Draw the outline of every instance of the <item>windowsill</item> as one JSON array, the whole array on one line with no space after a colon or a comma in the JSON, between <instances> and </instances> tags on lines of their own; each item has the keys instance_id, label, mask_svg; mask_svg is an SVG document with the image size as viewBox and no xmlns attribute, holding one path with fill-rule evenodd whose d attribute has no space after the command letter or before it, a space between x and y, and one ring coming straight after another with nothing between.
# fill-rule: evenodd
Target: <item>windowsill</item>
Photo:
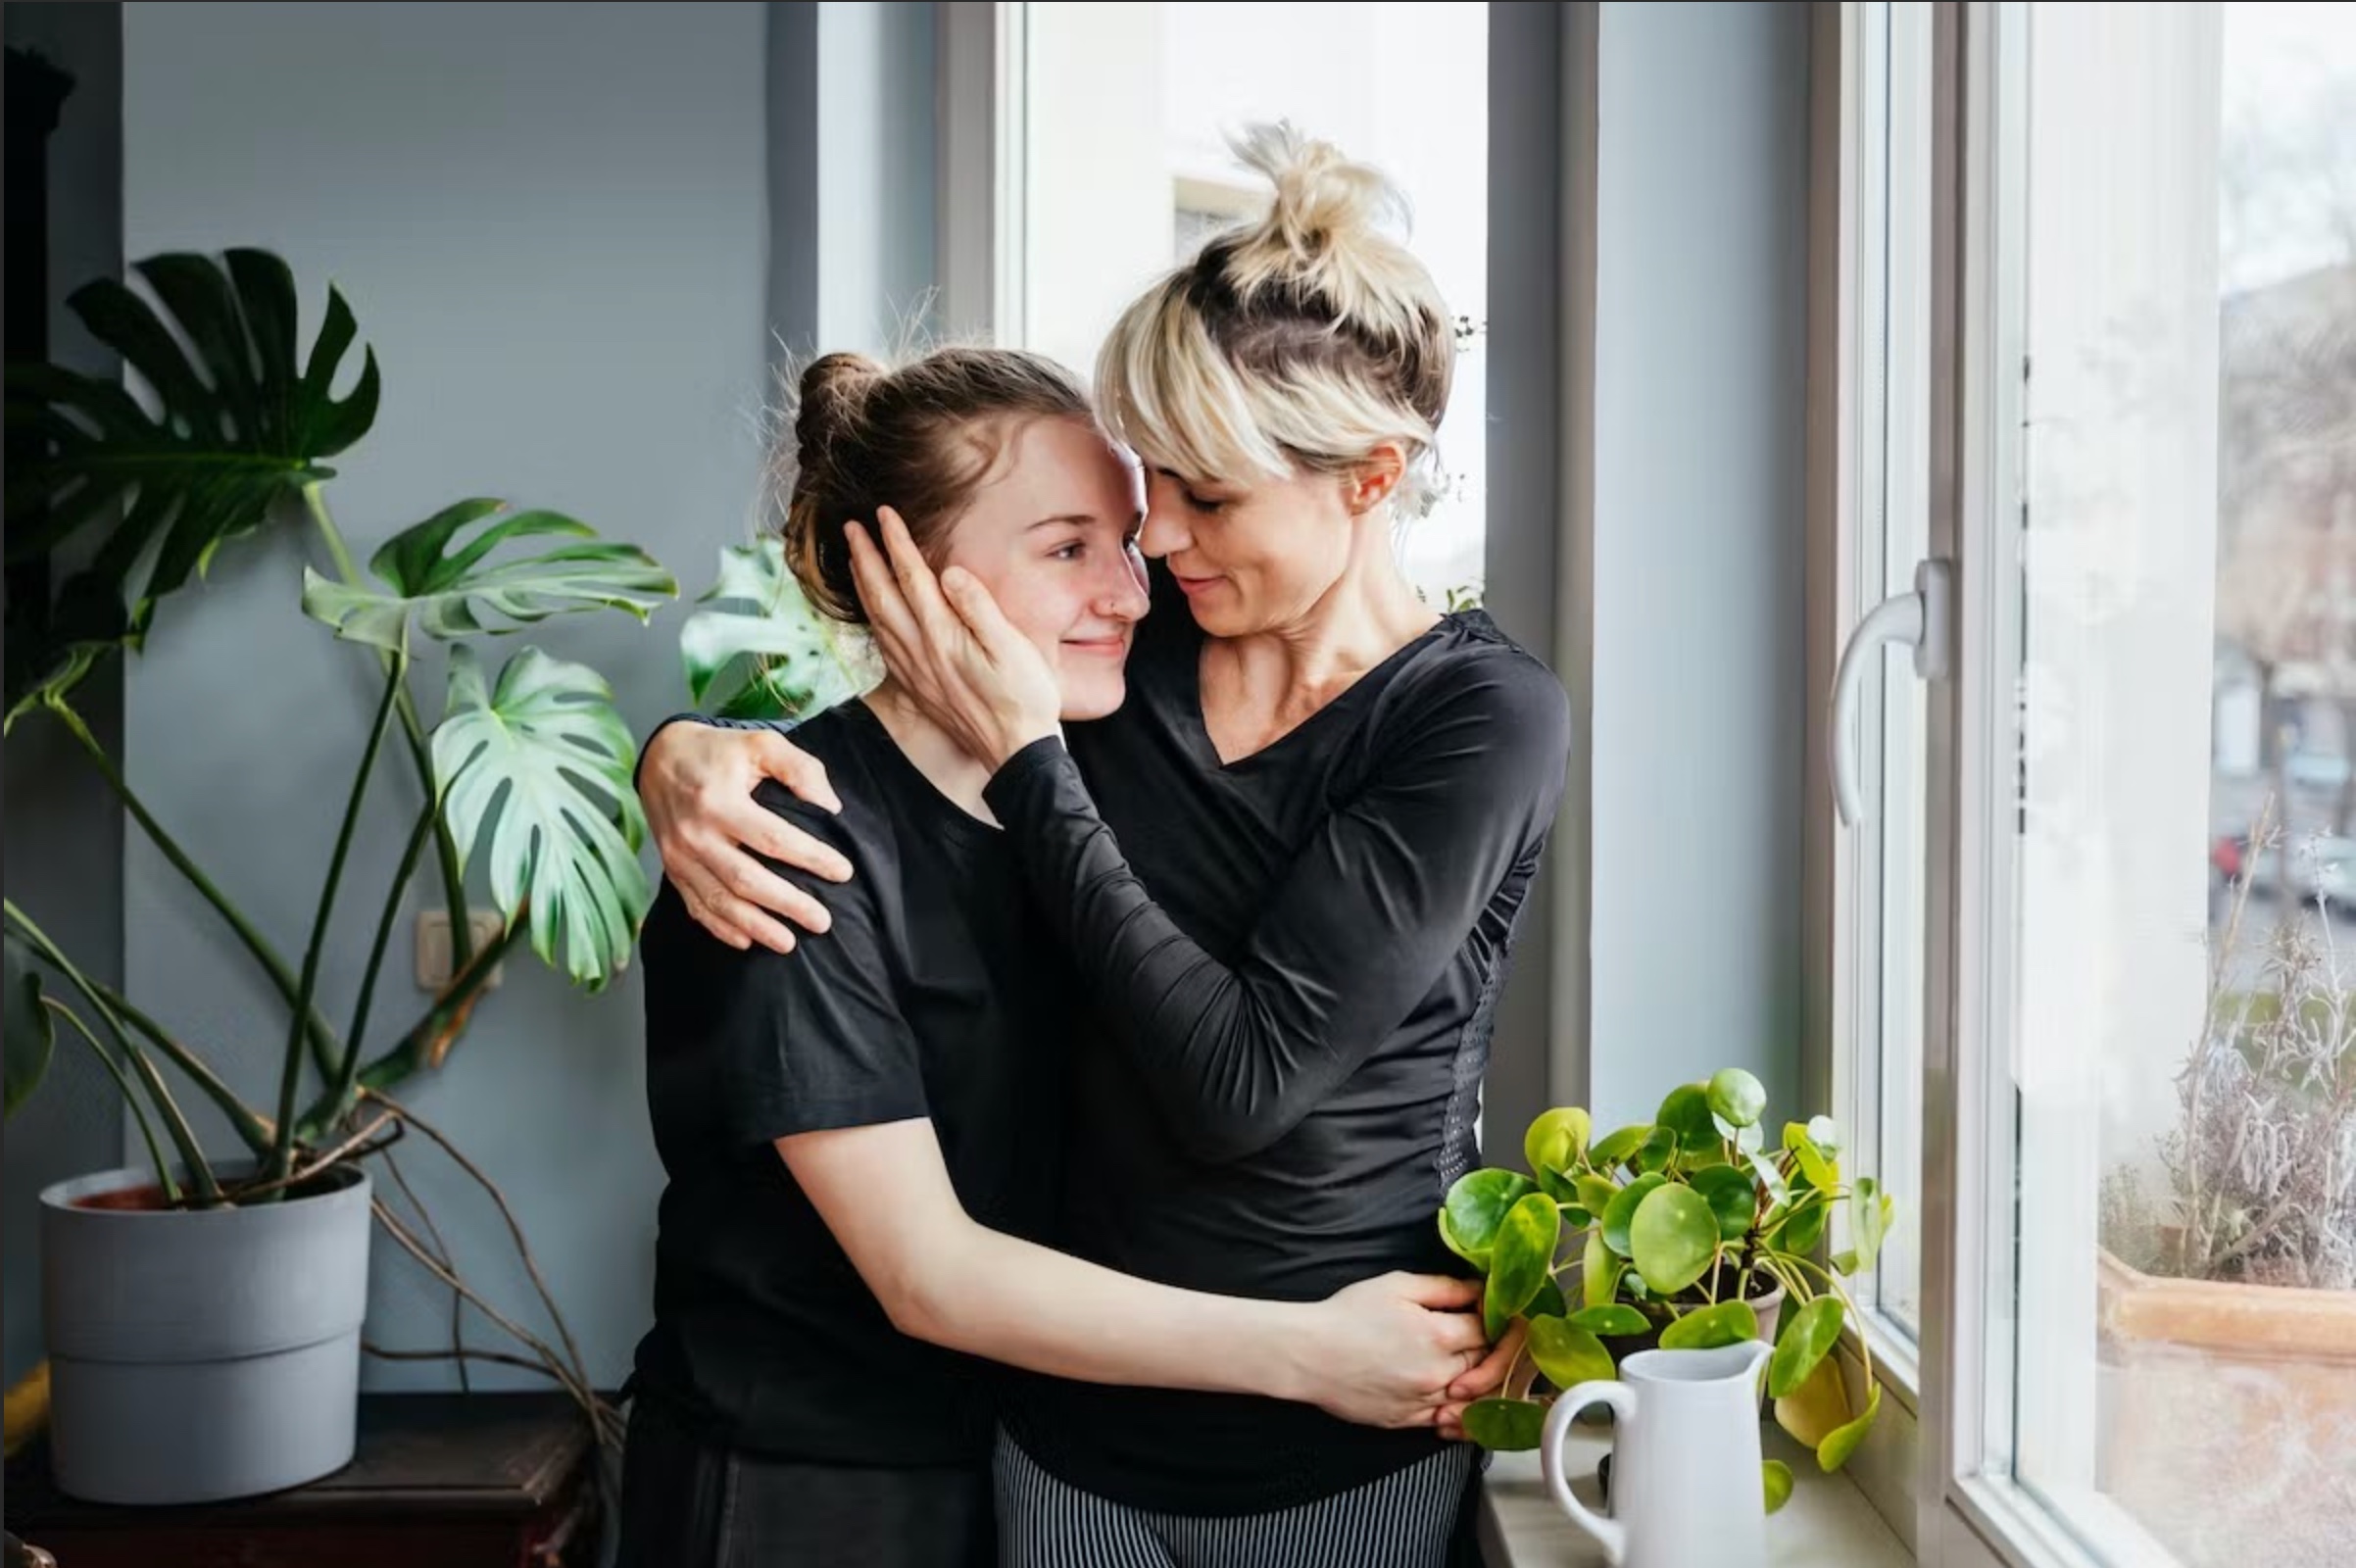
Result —
<instances>
[{"instance_id":1,"label":"windowsill","mask_svg":"<svg viewBox=\"0 0 2356 1568\"><path fill-rule=\"evenodd\" d=\"M1761 1428L1764 1456L1780 1459L1792 1469L1795 1490L1786 1506L1768 1521L1769 1563L1775 1568L1911 1568L1913 1558L1855 1486L1842 1476L1822 1474L1810 1453L1770 1422ZM1606 1568L1602 1547L1559 1510L1546 1491L1535 1452L1494 1454L1485 1482L1480 1537L1486 1568ZM1597 1506L1598 1492L1594 1479L1596 1462L1610 1448L1607 1429L1575 1427L1564 1452L1583 1501Z\"/></svg>"}]
</instances>

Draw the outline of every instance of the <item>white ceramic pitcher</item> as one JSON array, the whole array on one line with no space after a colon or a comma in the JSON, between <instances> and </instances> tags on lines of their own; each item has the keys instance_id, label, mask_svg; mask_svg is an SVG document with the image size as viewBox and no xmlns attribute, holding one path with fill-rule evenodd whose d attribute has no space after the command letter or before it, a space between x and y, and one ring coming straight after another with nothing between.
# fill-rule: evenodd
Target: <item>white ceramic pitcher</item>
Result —
<instances>
[{"instance_id":1,"label":"white ceramic pitcher","mask_svg":"<svg viewBox=\"0 0 2356 1568\"><path fill-rule=\"evenodd\" d=\"M1708 1349L1647 1350L1628 1356L1619 1365L1620 1380L1585 1382L1565 1392L1551 1408L1540 1447L1545 1478L1559 1506L1602 1545L1613 1568L1765 1568L1765 1514L1756 1374L1773 1348L1761 1340ZM1580 1409L1598 1403L1615 1412L1610 1519L1597 1515L1575 1496L1563 1464L1563 1444Z\"/></svg>"}]
</instances>

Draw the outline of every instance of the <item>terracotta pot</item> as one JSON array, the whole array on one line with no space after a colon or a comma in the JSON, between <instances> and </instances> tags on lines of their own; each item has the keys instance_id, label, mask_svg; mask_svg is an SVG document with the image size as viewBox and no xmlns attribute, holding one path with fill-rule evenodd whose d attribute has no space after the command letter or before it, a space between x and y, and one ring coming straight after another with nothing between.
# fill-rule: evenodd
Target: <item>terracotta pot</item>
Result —
<instances>
[{"instance_id":1,"label":"terracotta pot","mask_svg":"<svg viewBox=\"0 0 2356 1568\"><path fill-rule=\"evenodd\" d=\"M2252 1546L2263 1543L2269 1562L2344 1563L2356 1525L2356 1293L2147 1276L2103 1251L2098 1256L2099 1395L2104 1428L2100 1487L2188 1565L2244 1563Z\"/></svg>"}]
</instances>

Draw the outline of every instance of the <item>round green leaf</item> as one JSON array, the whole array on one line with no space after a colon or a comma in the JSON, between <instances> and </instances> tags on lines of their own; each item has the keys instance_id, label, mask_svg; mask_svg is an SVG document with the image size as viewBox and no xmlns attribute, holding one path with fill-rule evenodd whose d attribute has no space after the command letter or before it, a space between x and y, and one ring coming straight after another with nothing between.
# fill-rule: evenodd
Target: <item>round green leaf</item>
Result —
<instances>
[{"instance_id":1,"label":"round green leaf","mask_svg":"<svg viewBox=\"0 0 2356 1568\"><path fill-rule=\"evenodd\" d=\"M1859 1269L1871 1269L1885 1238L1890 1201L1872 1177L1860 1177L1852 1190L1850 1207L1850 1231Z\"/></svg>"},{"instance_id":2,"label":"round green leaf","mask_svg":"<svg viewBox=\"0 0 2356 1568\"><path fill-rule=\"evenodd\" d=\"M1487 1259L1486 1254L1477 1255L1456 1234L1448 1209L1444 1206L1437 1210L1437 1221L1438 1229L1444 1243L1452 1252L1477 1268L1486 1269Z\"/></svg>"},{"instance_id":3,"label":"round green leaf","mask_svg":"<svg viewBox=\"0 0 2356 1568\"><path fill-rule=\"evenodd\" d=\"M1501 1334L1512 1318L1527 1308L1548 1276L1560 1237L1560 1213L1553 1200L1533 1191L1510 1207L1497 1231L1485 1298L1485 1320L1492 1340Z\"/></svg>"},{"instance_id":4,"label":"round green leaf","mask_svg":"<svg viewBox=\"0 0 2356 1568\"><path fill-rule=\"evenodd\" d=\"M1680 1144L1677 1134L1668 1128L1656 1126L1642 1148L1631 1157L1630 1164L1640 1172L1666 1172L1679 1153Z\"/></svg>"},{"instance_id":5,"label":"round green leaf","mask_svg":"<svg viewBox=\"0 0 2356 1568\"><path fill-rule=\"evenodd\" d=\"M1793 1213L1774 1243L1778 1250L1803 1254L1812 1254L1822 1241L1829 1207L1822 1201L1811 1201Z\"/></svg>"},{"instance_id":6,"label":"round green leaf","mask_svg":"<svg viewBox=\"0 0 2356 1568\"><path fill-rule=\"evenodd\" d=\"M1556 1170L1541 1166L1534 1169L1537 1188L1562 1204L1575 1204L1579 1201L1577 1188L1573 1178Z\"/></svg>"},{"instance_id":7,"label":"round green leaf","mask_svg":"<svg viewBox=\"0 0 2356 1568\"><path fill-rule=\"evenodd\" d=\"M1508 1209L1535 1189L1529 1179L1512 1171L1491 1168L1468 1173L1451 1186L1444 1203L1448 1227L1443 1234L1457 1252L1480 1268L1489 1269L1497 1232Z\"/></svg>"},{"instance_id":8,"label":"round green leaf","mask_svg":"<svg viewBox=\"0 0 2356 1568\"><path fill-rule=\"evenodd\" d=\"M1651 1324L1644 1314L1629 1306L1617 1302L1598 1306L1590 1306L1570 1315L1568 1320L1573 1326L1585 1329L1598 1336L1634 1336L1645 1333Z\"/></svg>"},{"instance_id":9,"label":"round green leaf","mask_svg":"<svg viewBox=\"0 0 2356 1568\"><path fill-rule=\"evenodd\" d=\"M1684 1313L1662 1331L1658 1346L1665 1349L1704 1349L1742 1343L1758 1338L1758 1326L1755 1313L1748 1303L1738 1298Z\"/></svg>"},{"instance_id":10,"label":"round green leaf","mask_svg":"<svg viewBox=\"0 0 2356 1568\"><path fill-rule=\"evenodd\" d=\"M1748 1169L1721 1164L1702 1167L1689 1178L1690 1184L1709 1204L1717 1218L1722 1239L1732 1242L1741 1239L1749 1229L1756 1215L1757 1193L1753 1176Z\"/></svg>"},{"instance_id":11,"label":"round green leaf","mask_svg":"<svg viewBox=\"0 0 2356 1568\"><path fill-rule=\"evenodd\" d=\"M1581 1107L1556 1107L1546 1112L1532 1122L1525 1136L1524 1152L1527 1163L1534 1172L1567 1171L1586 1149L1592 1128L1589 1113Z\"/></svg>"},{"instance_id":12,"label":"round green leaf","mask_svg":"<svg viewBox=\"0 0 2356 1568\"><path fill-rule=\"evenodd\" d=\"M1609 1250L1603 1241L1599 1227L1587 1235L1582 1261L1582 1304L1592 1308L1607 1305L1614 1300L1624 1265Z\"/></svg>"},{"instance_id":13,"label":"round green leaf","mask_svg":"<svg viewBox=\"0 0 2356 1568\"><path fill-rule=\"evenodd\" d=\"M1624 1257L1631 1255L1630 1228L1638 1207L1648 1195L1665 1184L1668 1178L1658 1173L1649 1173L1638 1177L1617 1193L1602 1214L1601 1232L1605 1245L1614 1252Z\"/></svg>"},{"instance_id":14,"label":"round green leaf","mask_svg":"<svg viewBox=\"0 0 2356 1568\"><path fill-rule=\"evenodd\" d=\"M1842 1142L1839 1124L1830 1116L1818 1115L1811 1118L1804 1128L1808 1137L1827 1156L1838 1155L1841 1150Z\"/></svg>"},{"instance_id":15,"label":"round green leaf","mask_svg":"<svg viewBox=\"0 0 2356 1568\"><path fill-rule=\"evenodd\" d=\"M1606 1172L1613 1166L1621 1163L1644 1146L1654 1129L1648 1124L1639 1124L1621 1128L1594 1145L1589 1153L1589 1162L1597 1172Z\"/></svg>"},{"instance_id":16,"label":"round green leaf","mask_svg":"<svg viewBox=\"0 0 2356 1568\"><path fill-rule=\"evenodd\" d=\"M1707 1087L1707 1102L1710 1112L1739 1127L1757 1124L1764 1111L1766 1101L1765 1091L1759 1080L1747 1071L1730 1067L1715 1073Z\"/></svg>"},{"instance_id":17,"label":"round green leaf","mask_svg":"<svg viewBox=\"0 0 2356 1568\"><path fill-rule=\"evenodd\" d=\"M1830 1194L1836 1189L1839 1180L1837 1166L1825 1158L1812 1143L1803 1137L1792 1152L1796 1160L1799 1174L1809 1187Z\"/></svg>"},{"instance_id":18,"label":"round green leaf","mask_svg":"<svg viewBox=\"0 0 2356 1568\"><path fill-rule=\"evenodd\" d=\"M1673 1134L1686 1151L1695 1151L1716 1144L1720 1138L1712 1119L1705 1085L1686 1084L1673 1089L1663 1101L1656 1115L1657 1125Z\"/></svg>"},{"instance_id":19,"label":"round green leaf","mask_svg":"<svg viewBox=\"0 0 2356 1568\"><path fill-rule=\"evenodd\" d=\"M1617 1184L1604 1177L1582 1174L1575 1179L1580 1203L1593 1214L1599 1216L1605 1213L1621 1189Z\"/></svg>"},{"instance_id":20,"label":"round green leaf","mask_svg":"<svg viewBox=\"0 0 2356 1568\"><path fill-rule=\"evenodd\" d=\"M1765 1509L1769 1515L1776 1513L1788 1502L1793 1488L1793 1476L1788 1465L1778 1460L1765 1460L1762 1464Z\"/></svg>"},{"instance_id":21,"label":"round green leaf","mask_svg":"<svg viewBox=\"0 0 2356 1568\"><path fill-rule=\"evenodd\" d=\"M1771 1365L1769 1392L1779 1399L1793 1393L1812 1373L1838 1341L1842 1323L1842 1304L1837 1297L1822 1296L1800 1307L1779 1330L1778 1343Z\"/></svg>"},{"instance_id":22,"label":"round green leaf","mask_svg":"<svg viewBox=\"0 0 2356 1568\"><path fill-rule=\"evenodd\" d=\"M1852 1421L1832 1432L1817 1448L1817 1457L1820 1469L1829 1474L1841 1469L1863 1442L1877 1416L1881 1396L1881 1386L1876 1380L1869 1389L1865 1410Z\"/></svg>"},{"instance_id":23,"label":"round green leaf","mask_svg":"<svg viewBox=\"0 0 2356 1568\"><path fill-rule=\"evenodd\" d=\"M1629 1227L1630 1256L1640 1276L1655 1292L1668 1296L1691 1286L1708 1269L1721 1244L1718 1221L1708 1202L1691 1188L1671 1183L1648 1192L1638 1205Z\"/></svg>"},{"instance_id":24,"label":"round green leaf","mask_svg":"<svg viewBox=\"0 0 2356 1568\"><path fill-rule=\"evenodd\" d=\"M1547 1407L1534 1400L1492 1397L1478 1400L1467 1406L1462 1420L1466 1436L1481 1446L1494 1451L1525 1451L1538 1447L1545 1428Z\"/></svg>"},{"instance_id":25,"label":"round green leaf","mask_svg":"<svg viewBox=\"0 0 2356 1568\"><path fill-rule=\"evenodd\" d=\"M1566 1390L1582 1382L1607 1380L1616 1374L1613 1360L1595 1333L1554 1316L1538 1316L1529 1321L1528 1351L1543 1375L1559 1390Z\"/></svg>"},{"instance_id":26,"label":"round green leaf","mask_svg":"<svg viewBox=\"0 0 2356 1568\"><path fill-rule=\"evenodd\" d=\"M1538 1293L1526 1309L1527 1315L1533 1318L1540 1316L1565 1317L1568 1309L1557 1279L1550 1273L1542 1283Z\"/></svg>"}]
</instances>

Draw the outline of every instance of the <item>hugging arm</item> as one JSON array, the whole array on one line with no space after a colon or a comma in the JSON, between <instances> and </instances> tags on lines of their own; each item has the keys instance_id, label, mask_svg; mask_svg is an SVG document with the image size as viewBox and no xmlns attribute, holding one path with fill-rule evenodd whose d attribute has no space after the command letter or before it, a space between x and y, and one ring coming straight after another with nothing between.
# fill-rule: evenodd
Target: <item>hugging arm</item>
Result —
<instances>
[{"instance_id":1,"label":"hugging arm","mask_svg":"<svg viewBox=\"0 0 2356 1568\"><path fill-rule=\"evenodd\" d=\"M1569 704L1559 684L1535 661L1501 655L1400 727L1369 785L1322 825L1275 889L1237 961L1222 964L1179 929L1133 872L1060 742L1040 740L1014 756L987 786L987 804L1019 844L1031 883L1181 1140L1203 1159L1243 1158L1274 1143L1354 1070L1431 990L1507 876L1535 861L1562 791L1569 740Z\"/></svg>"}]
</instances>

